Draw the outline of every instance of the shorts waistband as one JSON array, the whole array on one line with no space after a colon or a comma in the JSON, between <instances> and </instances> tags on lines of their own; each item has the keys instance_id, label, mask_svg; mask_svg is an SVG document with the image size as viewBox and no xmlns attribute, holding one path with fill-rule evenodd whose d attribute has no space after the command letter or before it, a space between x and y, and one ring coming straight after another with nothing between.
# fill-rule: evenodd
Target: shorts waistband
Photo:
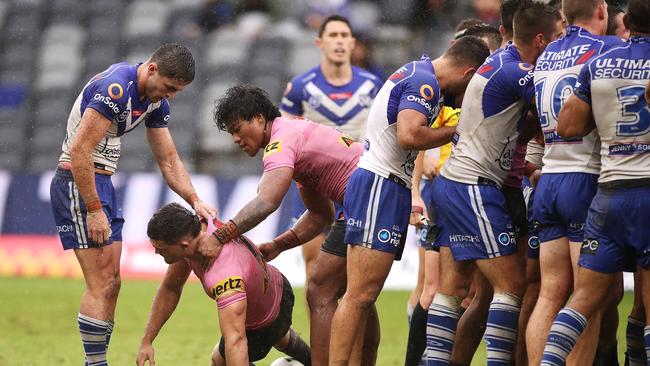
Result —
<instances>
[{"instance_id":1,"label":"shorts waistband","mask_svg":"<svg viewBox=\"0 0 650 366\"><path fill-rule=\"evenodd\" d=\"M55 177L61 179L72 181L74 181L74 178L72 172L59 166L57 166L55 173ZM97 173L95 173L95 181L98 183L110 183L111 181L111 176Z\"/></svg>"},{"instance_id":2,"label":"shorts waistband","mask_svg":"<svg viewBox=\"0 0 650 366\"><path fill-rule=\"evenodd\" d=\"M391 173L390 173L387 178L387 179L404 187L407 187L407 185L405 181L399 177Z\"/></svg>"},{"instance_id":3,"label":"shorts waistband","mask_svg":"<svg viewBox=\"0 0 650 366\"><path fill-rule=\"evenodd\" d=\"M620 189L646 188L650 188L650 178L643 178L641 179L633 179L617 180L608 182L600 183L598 188L609 191Z\"/></svg>"},{"instance_id":4,"label":"shorts waistband","mask_svg":"<svg viewBox=\"0 0 650 366\"><path fill-rule=\"evenodd\" d=\"M492 180L488 178L482 177L479 176L477 179L477 184L480 185L492 186L498 188L499 188L499 185L495 182Z\"/></svg>"}]
</instances>

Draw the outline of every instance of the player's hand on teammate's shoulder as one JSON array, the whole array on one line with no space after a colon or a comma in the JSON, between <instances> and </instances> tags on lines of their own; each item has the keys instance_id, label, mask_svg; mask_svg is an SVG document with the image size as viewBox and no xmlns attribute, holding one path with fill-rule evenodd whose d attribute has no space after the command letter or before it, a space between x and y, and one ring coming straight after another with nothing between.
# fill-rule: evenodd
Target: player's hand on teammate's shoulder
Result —
<instances>
[{"instance_id":1,"label":"player's hand on teammate's shoulder","mask_svg":"<svg viewBox=\"0 0 650 366\"><path fill-rule=\"evenodd\" d=\"M155 366L154 349L151 343L142 343L137 355L136 362L136 366L144 366L146 361L148 360L150 366Z\"/></svg>"},{"instance_id":2,"label":"player's hand on teammate's shoulder","mask_svg":"<svg viewBox=\"0 0 650 366\"><path fill-rule=\"evenodd\" d=\"M205 257L214 258L218 257L221 251L223 244L213 235L207 235L202 238L199 241L197 249L200 254Z\"/></svg>"},{"instance_id":3,"label":"player's hand on teammate's shoulder","mask_svg":"<svg viewBox=\"0 0 650 366\"><path fill-rule=\"evenodd\" d=\"M216 217L217 213L217 210L213 207L205 203L199 199L198 199L192 203L192 207L197 214L198 215L203 218L207 220L212 220Z\"/></svg>"},{"instance_id":4,"label":"player's hand on teammate's shoulder","mask_svg":"<svg viewBox=\"0 0 650 366\"><path fill-rule=\"evenodd\" d=\"M281 250L277 247L276 242L272 241L271 242L263 243L257 246L266 261L270 261L276 258L281 252Z\"/></svg>"},{"instance_id":5,"label":"player's hand on teammate's shoulder","mask_svg":"<svg viewBox=\"0 0 650 366\"><path fill-rule=\"evenodd\" d=\"M109 223L105 212L101 209L93 211L89 211L87 217L87 225L89 240L93 242L98 244L103 245L109 240L110 236L110 232Z\"/></svg>"}]
</instances>

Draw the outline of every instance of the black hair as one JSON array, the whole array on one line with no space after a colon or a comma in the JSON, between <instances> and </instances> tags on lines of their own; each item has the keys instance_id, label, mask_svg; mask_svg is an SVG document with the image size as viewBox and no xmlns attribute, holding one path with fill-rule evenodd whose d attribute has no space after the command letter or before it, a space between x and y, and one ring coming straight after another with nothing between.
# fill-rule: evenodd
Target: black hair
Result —
<instances>
[{"instance_id":1,"label":"black hair","mask_svg":"<svg viewBox=\"0 0 650 366\"><path fill-rule=\"evenodd\" d=\"M650 34L650 25L648 19L650 19L650 1L646 0L630 0L628 6L626 26L631 32L639 33L644 34Z\"/></svg>"},{"instance_id":2,"label":"black hair","mask_svg":"<svg viewBox=\"0 0 650 366\"><path fill-rule=\"evenodd\" d=\"M160 46L152 55L149 61L157 65L159 74L164 77L168 77L173 79L177 79L187 84L191 83L194 79L195 75L195 62L191 52L187 47L176 43L168 43Z\"/></svg>"},{"instance_id":3,"label":"black hair","mask_svg":"<svg viewBox=\"0 0 650 366\"><path fill-rule=\"evenodd\" d=\"M445 56L450 57L459 65L465 65L476 68L480 66L490 54L489 48L484 40L475 36L464 36L459 39L453 44L448 49L445 53Z\"/></svg>"},{"instance_id":4,"label":"black hair","mask_svg":"<svg viewBox=\"0 0 650 366\"><path fill-rule=\"evenodd\" d=\"M242 120L249 120L258 115L262 115L268 123L281 115L279 109L273 104L264 90L258 87L247 85L240 85L238 86L230 87L222 97L215 102L214 113L214 120L219 130L229 132L230 127Z\"/></svg>"},{"instance_id":5,"label":"black hair","mask_svg":"<svg viewBox=\"0 0 650 366\"><path fill-rule=\"evenodd\" d=\"M609 5L607 9L608 11L608 22L606 34L609 35L616 35L616 29L617 25L616 23L616 19L619 14L624 14L624 10L620 7L616 5Z\"/></svg>"},{"instance_id":6,"label":"black hair","mask_svg":"<svg viewBox=\"0 0 650 366\"><path fill-rule=\"evenodd\" d=\"M160 208L149 221L147 227L147 234L150 239L155 240L160 240L166 243L174 243L179 241L186 236L189 235L193 238L197 236L201 229L201 225L198 216L193 213L189 210L177 203L170 203Z\"/></svg>"},{"instance_id":7,"label":"black hair","mask_svg":"<svg viewBox=\"0 0 650 366\"><path fill-rule=\"evenodd\" d=\"M500 20L501 24L504 28L506 35L512 37L513 31L513 19L516 12L519 7L525 0L503 0L500 7Z\"/></svg>"},{"instance_id":8,"label":"black hair","mask_svg":"<svg viewBox=\"0 0 650 366\"><path fill-rule=\"evenodd\" d=\"M485 23L481 20L477 18L465 18L460 21L455 28L455 34L457 34L473 26ZM456 37L454 38L458 38L460 37Z\"/></svg>"},{"instance_id":9,"label":"black hair","mask_svg":"<svg viewBox=\"0 0 650 366\"><path fill-rule=\"evenodd\" d=\"M336 21L342 22L346 24L350 30L351 35L355 35L354 34L350 21L345 17L340 15L334 14L335 15L331 15L324 19L320 26L318 30L318 37L322 37L326 27L328 23Z\"/></svg>"},{"instance_id":10,"label":"black hair","mask_svg":"<svg viewBox=\"0 0 650 366\"><path fill-rule=\"evenodd\" d=\"M543 34L547 40L553 37L552 33L556 28L556 23L562 20L562 16L560 10L551 5L538 2L524 2L519 8L515 14L513 21L513 38L523 43L528 44L534 39L537 34Z\"/></svg>"},{"instance_id":11,"label":"black hair","mask_svg":"<svg viewBox=\"0 0 650 366\"><path fill-rule=\"evenodd\" d=\"M465 36L475 36L481 38L485 37L487 40L488 48L492 50L497 49L501 45L502 41L502 37L497 28L485 23L481 23L470 27L465 30L460 37L457 37L457 39Z\"/></svg>"}]
</instances>

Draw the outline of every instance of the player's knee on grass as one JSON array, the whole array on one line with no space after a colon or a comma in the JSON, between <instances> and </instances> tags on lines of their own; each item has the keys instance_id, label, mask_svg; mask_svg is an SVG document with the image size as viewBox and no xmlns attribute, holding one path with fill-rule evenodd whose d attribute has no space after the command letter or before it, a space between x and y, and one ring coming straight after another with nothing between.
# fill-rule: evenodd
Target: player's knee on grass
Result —
<instances>
[{"instance_id":1,"label":"player's knee on grass","mask_svg":"<svg viewBox=\"0 0 650 366\"><path fill-rule=\"evenodd\" d=\"M225 358L221 355L220 348L220 343L221 342L217 343L213 349L211 356L211 361L212 366L225 366L226 364Z\"/></svg>"}]
</instances>

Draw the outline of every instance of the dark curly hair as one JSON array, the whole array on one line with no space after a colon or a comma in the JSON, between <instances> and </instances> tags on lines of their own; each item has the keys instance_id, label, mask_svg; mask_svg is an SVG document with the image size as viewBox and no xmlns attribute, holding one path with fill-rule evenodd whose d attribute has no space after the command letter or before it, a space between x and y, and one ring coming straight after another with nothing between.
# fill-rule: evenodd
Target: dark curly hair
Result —
<instances>
[{"instance_id":1,"label":"dark curly hair","mask_svg":"<svg viewBox=\"0 0 650 366\"><path fill-rule=\"evenodd\" d=\"M147 227L147 234L150 239L155 240L160 240L166 243L174 243L179 241L184 237L188 235L195 238L199 233L201 229L201 225L198 216L193 213L189 210L177 203L170 203L160 208L153 216L150 220Z\"/></svg>"},{"instance_id":2,"label":"dark curly hair","mask_svg":"<svg viewBox=\"0 0 650 366\"><path fill-rule=\"evenodd\" d=\"M214 113L214 120L219 130L229 132L232 126L242 120L249 120L258 115L262 115L266 121L272 121L281 115L279 110L270 100L267 93L262 89L258 87L247 85L241 85L230 87L222 97L215 102Z\"/></svg>"}]
</instances>

